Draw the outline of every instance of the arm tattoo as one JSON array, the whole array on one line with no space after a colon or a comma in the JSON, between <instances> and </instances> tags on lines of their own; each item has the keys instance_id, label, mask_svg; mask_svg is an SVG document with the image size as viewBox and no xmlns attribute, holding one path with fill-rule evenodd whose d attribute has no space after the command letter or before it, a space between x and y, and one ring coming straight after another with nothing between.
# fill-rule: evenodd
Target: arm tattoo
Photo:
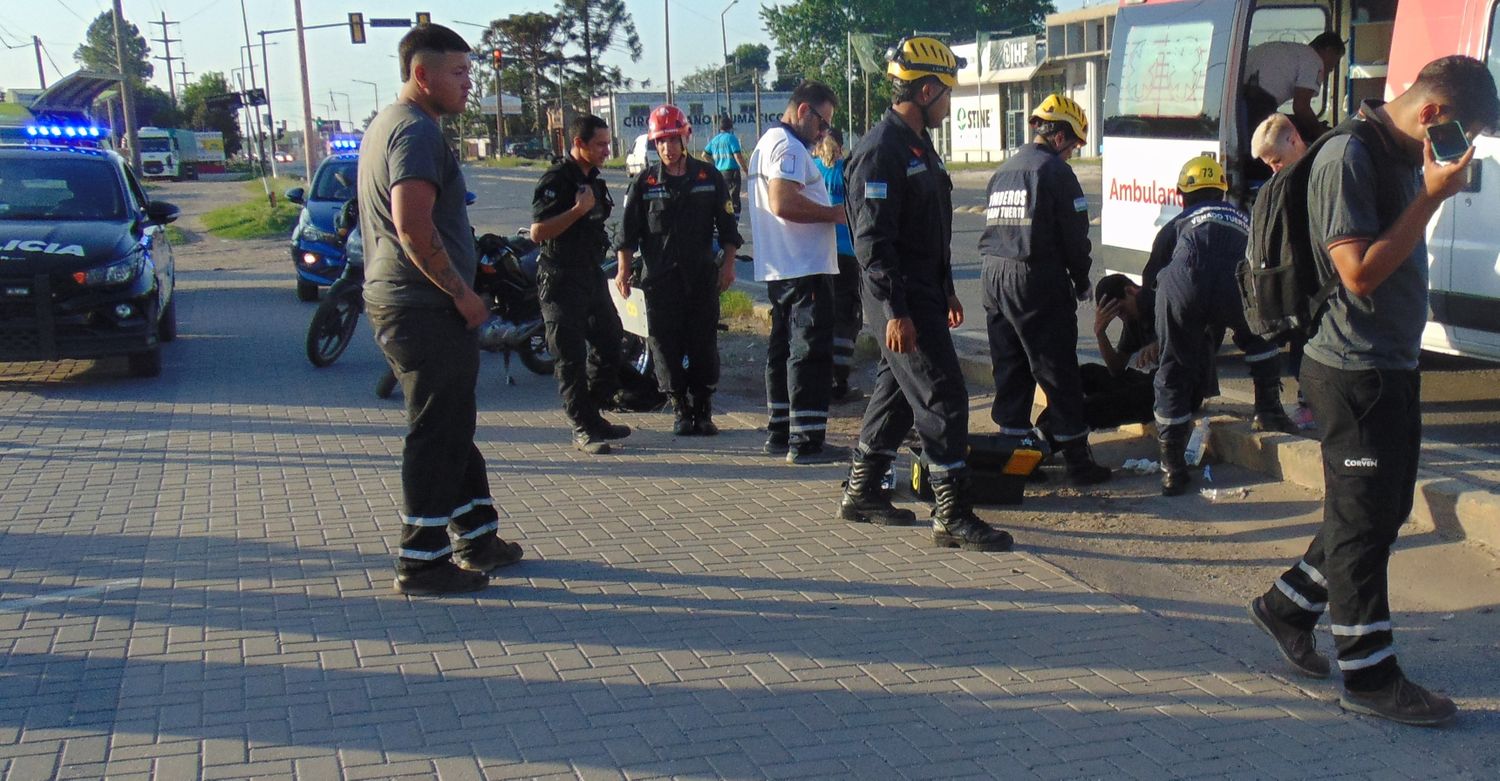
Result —
<instances>
[{"instance_id":1,"label":"arm tattoo","mask_svg":"<svg viewBox=\"0 0 1500 781\"><path fill-rule=\"evenodd\" d=\"M457 299L469 290L469 285L455 270L438 234L434 230L429 235L428 246L425 251L417 247L415 237L401 236L402 249L422 273L444 292Z\"/></svg>"}]
</instances>

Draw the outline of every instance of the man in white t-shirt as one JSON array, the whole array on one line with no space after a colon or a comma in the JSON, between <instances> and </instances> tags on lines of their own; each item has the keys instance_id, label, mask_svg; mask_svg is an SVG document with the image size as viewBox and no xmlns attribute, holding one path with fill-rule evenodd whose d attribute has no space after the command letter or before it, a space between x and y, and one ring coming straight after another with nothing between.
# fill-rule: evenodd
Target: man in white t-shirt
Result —
<instances>
[{"instance_id":1,"label":"man in white t-shirt","mask_svg":"<svg viewBox=\"0 0 1500 781\"><path fill-rule=\"evenodd\" d=\"M1287 101L1293 101L1293 123L1309 143L1321 134L1320 123L1311 101L1321 90L1328 74L1334 73L1346 50L1345 45L1335 32L1325 32L1306 44L1284 41L1271 41L1256 46L1248 52L1245 66L1244 93L1248 114L1248 127L1253 128Z\"/></svg>"},{"instance_id":2,"label":"man in white t-shirt","mask_svg":"<svg viewBox=\"0 0 1500 781\"><path fill-rule=\"evenodd\" d=\"M847 458L847 451L824 444L833 372L834 279L837 273L835 225L846 223L844 208L833 206L810 150L828 130L837 99L831 88L819 82L805 81L794 90L782 118L761 136L749 160L750 190L749 206L756 280L766 282L771 306L771 326L765 375L769 416L766 454L784 455L789 464L829 463Z\"/></svg>"}]
</instances>

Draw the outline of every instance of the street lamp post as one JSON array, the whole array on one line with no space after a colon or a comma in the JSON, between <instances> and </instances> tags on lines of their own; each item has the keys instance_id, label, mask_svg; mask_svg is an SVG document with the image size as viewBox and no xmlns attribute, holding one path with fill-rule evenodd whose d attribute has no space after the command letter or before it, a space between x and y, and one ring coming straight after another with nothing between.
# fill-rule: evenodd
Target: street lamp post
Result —
<instances>
[{"instance_id":1,"label":"street lamp post","mask_svg":"<svg viewBox=\"0 0 1500 781\"><path fill-rule=\"evenodd\" d=\"M336 115L337 103L333 96L342 95L346 99L346 118L348 118L350 127L350 132L353 132L355 125L352 118L352 107L350 95L344 92L330 91L330 101Z\"/></svg>"},{"instance_id":2,"label":"street lamp post","mask_svg":"<svg viewBox=\"0 0 1500 781\"><path fill-rule=\"evenodd\" d=\"M375 110L378 112L382 106L379 90L377 82L370 81L359 79L351 79L351 81L368 85L372 87L374 91L375 101Z\"/></svg>"},{"instance_id":3,"label":"street lamp post","mask_svg":"<svg viewBox=\"0 0 1500 781\"><path fill-rule=\"evenodd\" d=\"M721 13L721 44L724 58L721 69L723 75L725 102L724 114L727 116L733 113L730 107L731 97L731 91L729 79L729 60L727 48L727 37L725 17L730 8L737 4L739 0L731 0Z\"/></svg>"}]
</instances>

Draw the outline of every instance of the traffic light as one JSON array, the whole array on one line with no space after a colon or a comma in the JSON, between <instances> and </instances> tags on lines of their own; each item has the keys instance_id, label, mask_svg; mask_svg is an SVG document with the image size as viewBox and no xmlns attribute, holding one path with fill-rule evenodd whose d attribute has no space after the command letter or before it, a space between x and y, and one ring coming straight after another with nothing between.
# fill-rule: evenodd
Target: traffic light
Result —
<instances>
[{"instance_id":1,"label":"traffic light","mask_svg":"<svg viewBox=\"0 0 1500 781\"><path fill-rule=\"evenodd\" d=\"M431 24L431 16L430 12L416 12L415 16L417 25L426 25Z\"/></svg>"},{"instance_id":2,"label":"traffic light","mask_svg":"<svg viewBox=\"0 0 1500 781\"><path fill-rule=\"evenodd\" d=\"M503 63L503 52L497 48L492 54L495 67L500 68Z\"/></svg>"},{"instance_id":3,"label":"traffic light","mask_svg":"<svg viewBox=\"0 0 1500 781\"><path fill-rule=\"evenodd\" d=\"M356 44L366 44L366 36L364 14L357 12L350 12L348 16L350 29L351 43Z\"/></svg>"}]
</instances>

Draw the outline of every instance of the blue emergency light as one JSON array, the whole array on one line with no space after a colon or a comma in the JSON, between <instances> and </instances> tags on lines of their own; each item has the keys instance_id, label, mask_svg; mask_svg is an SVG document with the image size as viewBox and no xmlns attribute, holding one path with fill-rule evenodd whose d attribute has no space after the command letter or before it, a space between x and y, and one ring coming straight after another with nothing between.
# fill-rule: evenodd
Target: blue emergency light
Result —
<instances>
[{"instance_id":1,"label":"blue emergency light","mask_svg":"<svg viewBox=\"0 0 1500 781\"><path fill-rule=\"evenodd\" d=\"M360 147L362 136L355 134L337 134L330 137L329 142L331 149L338 151L357 151Z\"/></svg>"},{"instance_id":2,"label":"blue emergency light","mask_svg":"<svg viewBox=\"0 0 1500 781\"><path fill-rule=\"evenodd\" d=\"M51 124L49 125L27 125L25 131L28 136L34 138L44 138L97 139L101 137L101 130L96 126L79 126Z\"/></svg>"}]
</instances>

